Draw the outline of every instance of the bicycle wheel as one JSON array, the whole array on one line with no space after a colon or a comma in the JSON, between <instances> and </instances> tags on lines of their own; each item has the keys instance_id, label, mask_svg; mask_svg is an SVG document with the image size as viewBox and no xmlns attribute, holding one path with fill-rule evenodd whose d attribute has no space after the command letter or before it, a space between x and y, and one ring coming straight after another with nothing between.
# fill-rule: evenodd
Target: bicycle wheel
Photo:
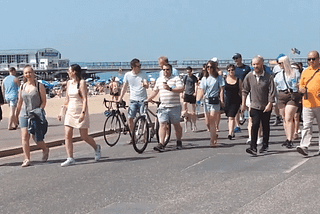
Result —
<instances>
[{"instance_id":1,"label":"bicycle wheel","mask_svg":"<svg viewBox=\"0 0 320 214\"><path fill-rule=\"evenodd\" d=\"M171 125L170 121L167 125L167 129L166 136L164 142L164 146L165 146L169 143L171 134ZM155 123L156 135L158 143L160 143L159 138L159 126L160 128L159 123L157 117Z\"/></svg>"},{"instance_id":2,"label":"bicycle wheel","mask_svg":"<svg viewBox=\"0 0 320 214\"><path fill-rule=\"evenodd\" d=\"M111 147L115 145L116 145L119 140L121 132L121 126L120 121L117 115L109 115L106 119L105 123L104 124L104 128L103 130L105 142Z\"/></svg>"},{"instance_id":3,"label":"bicycle wheel","mask_svg":"<svg viewBox=\"0 0 320 214\"><path fill-rule=\"evenodd\" d=\"M132 135L133 139L133 146L136 152L141 153L145 150L149 141L149 130L148 123L145 117L146 116L139 116L135 121Z\"/></svg>"}]
</instances>

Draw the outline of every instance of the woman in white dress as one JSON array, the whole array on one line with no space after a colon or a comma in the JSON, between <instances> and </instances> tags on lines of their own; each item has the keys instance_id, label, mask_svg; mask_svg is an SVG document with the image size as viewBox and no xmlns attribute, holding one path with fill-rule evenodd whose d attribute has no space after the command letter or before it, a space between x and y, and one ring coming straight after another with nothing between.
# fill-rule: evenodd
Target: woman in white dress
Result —
<instances>
[{"instance_id":1,"label":"woman in white dress","mask_svg":"<svg viewBox=\"0 0 320 214\"><path fill-rule=\"evenodd\" d=\"M58 116L58 120L60 121L63 114L65 113L65 119L64 123L65 127L65 146L67 153L68 157L66 161L61 164L61 166L67 166L75 164L75 161L73 157L73 144L72 140L73 136L73 129L78 127L80 134L81 138L92 147L95 151L95 161L99 161L101 154L101 146L95 143L94 139L88 135L89 121L89 114L87 102L87 87L85 81L81 77L81 67L76 64L70 66L68 72L69 80L67 83L66 97L60 113Z\"/></svg>"}]
</instances>

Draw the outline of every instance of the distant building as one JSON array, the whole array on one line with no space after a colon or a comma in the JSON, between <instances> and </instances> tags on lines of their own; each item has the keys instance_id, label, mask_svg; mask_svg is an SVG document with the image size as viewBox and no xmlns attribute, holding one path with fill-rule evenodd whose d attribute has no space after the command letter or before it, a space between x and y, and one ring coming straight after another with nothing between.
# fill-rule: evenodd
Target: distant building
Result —
<instances>
[{"instance_id":1,"label":"distant building","mask_svg":"<svg viewBox=\"0 0 320 214\"><path fill-rule=\"evenodd\" d=\"M58 50L51 48L44 48L42 49L22 49L4 50L0 50L0 70L7 71L9 67L14 67L18 70L22 70L25 65L28 64L32 66L36 70L52 70L69 67L69 59L61 59L61 54Z\"/></svg>"}]
</instances>

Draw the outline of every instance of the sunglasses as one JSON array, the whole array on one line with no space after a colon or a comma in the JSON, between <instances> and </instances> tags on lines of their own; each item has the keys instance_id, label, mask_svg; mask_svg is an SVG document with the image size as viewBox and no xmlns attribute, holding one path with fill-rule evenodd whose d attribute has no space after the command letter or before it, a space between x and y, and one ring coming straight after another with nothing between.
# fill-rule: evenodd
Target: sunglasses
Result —
<instances>
[{"instance_id":1,"label":"sunglasses","mask_svg":"<svg viewBox=\"0 0 320 214\"><path fill-rule=\"evenodd\" d=\"M163 69L163 71L170 71L170 69Z\"/></svg>"},{"instance_id":2,"label":"sunglasses","mask_svg":"<svg viewBox=\"0 0 320 214\"><path fill-rule=\"evenodd\" d=\"M309 58L306 60L310 61L314 61L318 58Z\"/></svg>"},{"instance_id":3,"label":"sunglasses","mask_svg":"<svg viewBox=\"0 0 320 214\"><path fill-rule=\"evenodd\" d=\"M236 60L240 58L239 57L235 57L232 59Z\"/></svg>"},{"instance_id":4,"label":"sunglasses","mask_svg":"<svg viewBox=\"0 0 320 214\"><path fill-rule=\"evenodd\" d=\"M229 73L231 71L234 71L234 69L228 69Z\"/></svg>"}]
</instances>

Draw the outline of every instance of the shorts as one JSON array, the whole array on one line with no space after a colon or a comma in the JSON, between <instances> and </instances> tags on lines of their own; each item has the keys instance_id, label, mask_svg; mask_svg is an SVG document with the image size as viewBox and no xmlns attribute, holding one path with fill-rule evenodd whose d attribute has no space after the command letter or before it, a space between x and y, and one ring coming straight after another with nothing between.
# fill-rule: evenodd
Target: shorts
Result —
<instances>
[{"instance_id":1,"label":"shorts","mask_svg":"<svg viewBox=\"0 0 320 214\"><path fill-rule=\"evenodd\" d=\"M193 95L184 94L184 102L190 103L191 104L195 104L196 102L196 97Z\"/></svg>"},{"instance_id":2,"label":"shorts","mask_svg":"<svg viewBox=\"0 0 320 214\"><path fill-rule=\"evenodd\" d=\"M299 101L293 101L291 98L291 94L289 93L283 92L279 92L278 95L278 105L279 109L281 109L285 107L287 105L292 105L298 107L299 103Z\"/></svg>"},{"instance_id":3,"label":"shorts","mask_svg":"<svg viewBox=\"0 0 320 214\"><path fill-rule=\"evenodd\" d=\"M181 113L181 106L174 106L176 107L172 107L160 108L158 110L158 114L157 114L159 122L160 123L166 123L171 122L171 124L175 124L180 123Z\"/></svg>"},{"instance_id":4,"label":"shorts","mask_svg":"<svg viewBox=\"0 0 320 214\"><path fill-rule=\"evenodd\" d=\"M17 105L18 99L16 98L14 99L6 100L7 104L8 102L9 107L16 107Z\"/></svg>"},{"instance_id":5,"label":"shorts","mask_svg":"<svg viewBox=\"0 0 320 214\"><path fill-rule=\"evenodd\" d=\"M144 112L144 101L138 101L130 100L128 111L128 118L135 118L137 113L138 112L141 116Z\"/></svg>"},{"instance_id":6,"label":"shorts","mask_svg":"<svg viewBox=\"0 0 320 214\"><path fill-rule=\"evenodd\" d=\"M204 113L209 113L213 111L218 112L220 112L220 103L218 104L209 104L209 103L208 99L205 99L204 102L204 107L203 105L204 109Z\"/></svg>"},{"instance_id":7,"label":"shorts","mask_svg":"<svg viewBox=\"0 0 320 214\"><path fill-rule=\"evenodd\" d=\"M28 118L24 117L20 117L19 120L19 127L22 128L27 128L28 126Z\"/></svg>"}]
</instances>

